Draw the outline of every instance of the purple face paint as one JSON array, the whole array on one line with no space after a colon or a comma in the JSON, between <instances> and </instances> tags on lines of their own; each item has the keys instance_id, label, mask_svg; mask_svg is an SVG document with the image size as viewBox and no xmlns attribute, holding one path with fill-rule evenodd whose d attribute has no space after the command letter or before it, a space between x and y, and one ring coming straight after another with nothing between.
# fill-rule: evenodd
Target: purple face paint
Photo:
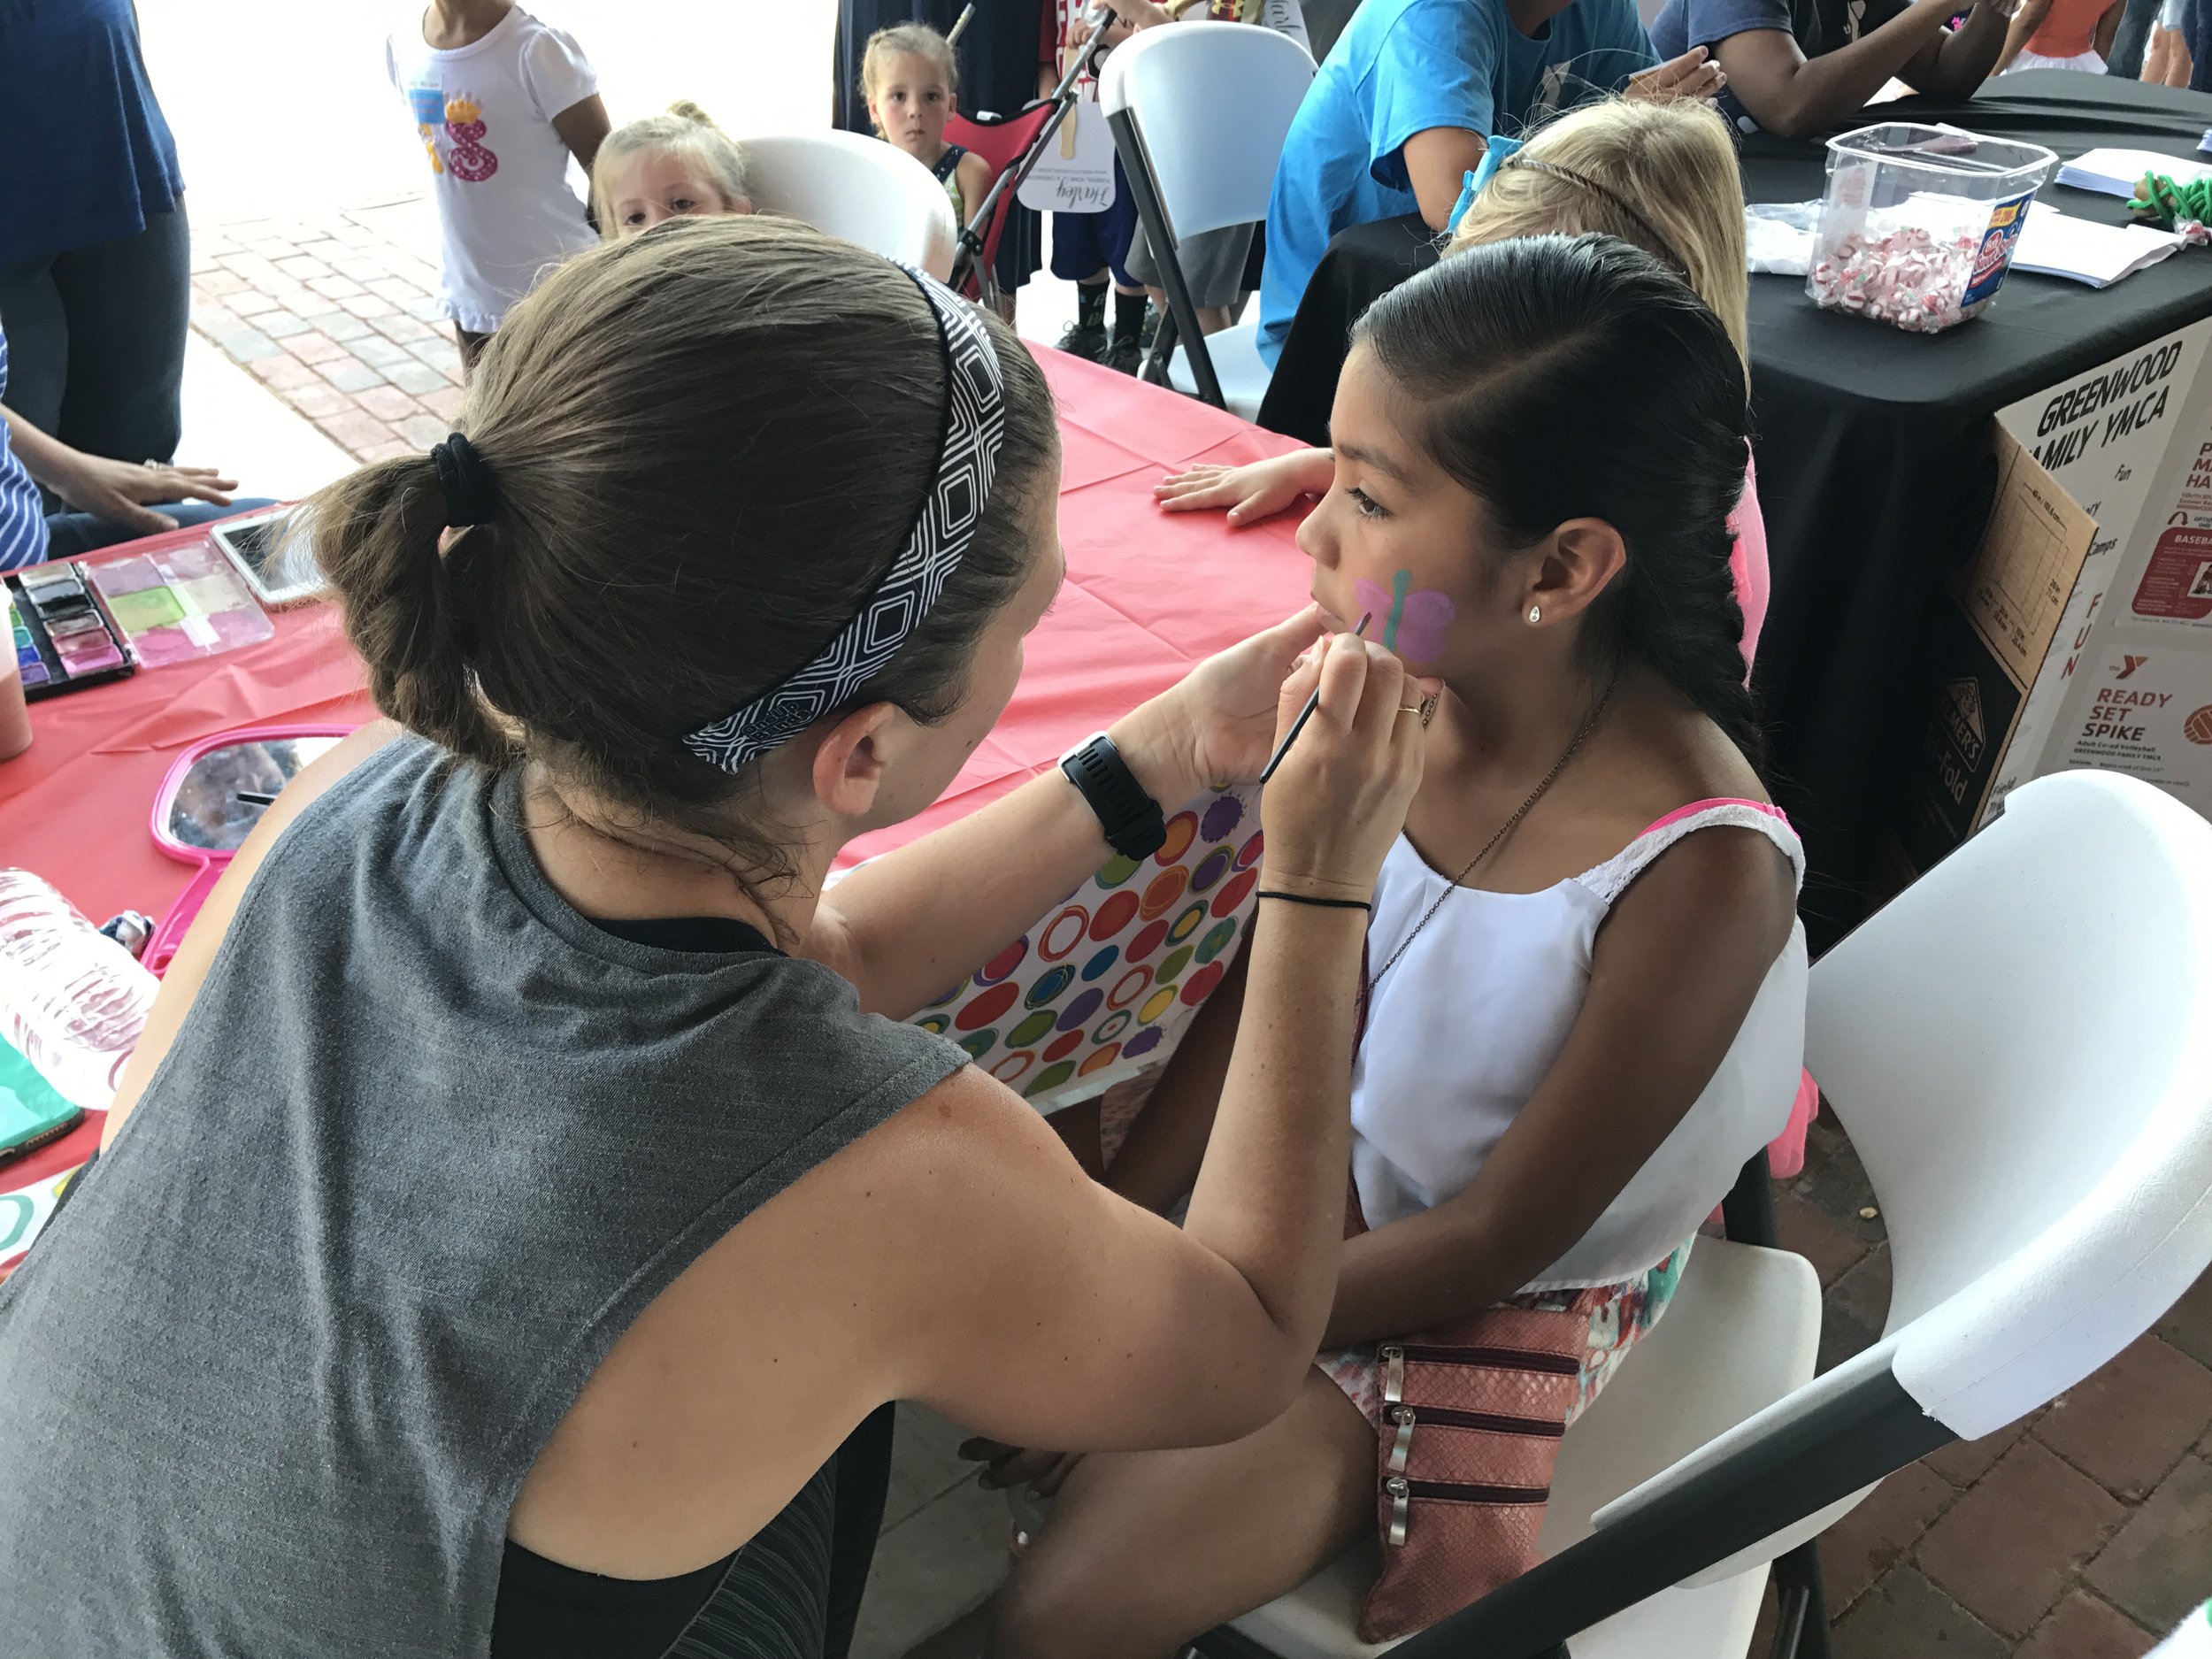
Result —
<instances>
[{"instance_id":1,"label":"purple face paint","mask_svg":"<svg viewBox=\"0 0 2212 1659\"><path fill-rule=\"evenodd\" d=\"M1431 661L1443 654L1445 631L1455 616L1455 608L1448 595L1439 590L1410 589L1411 572L1402 570L1394 572L1393 588L1387 595L1379 586L1363 580L1354 582L1355 599L1363 609L1386 618L1380 638L1385 646L1409 661Z\"/></svg>"}]
</instances>

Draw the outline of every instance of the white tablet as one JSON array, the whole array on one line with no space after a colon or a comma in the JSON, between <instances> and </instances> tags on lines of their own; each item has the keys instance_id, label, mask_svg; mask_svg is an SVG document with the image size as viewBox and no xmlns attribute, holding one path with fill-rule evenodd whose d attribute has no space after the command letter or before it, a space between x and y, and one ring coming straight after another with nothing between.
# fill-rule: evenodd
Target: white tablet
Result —
<instances>
[{"instance_id":1,"label":"white tablet","mask_svg":"<svg viewBox=\"0 0 2212 1659\"><path fill-rule=\"evenodd\" d=\"M321 597L328 586L314 563L303 511L295 509L279 509L265 513L217 520L209 526L211 534L264 605L280 607Z\"/></svg>"}]
</instances>

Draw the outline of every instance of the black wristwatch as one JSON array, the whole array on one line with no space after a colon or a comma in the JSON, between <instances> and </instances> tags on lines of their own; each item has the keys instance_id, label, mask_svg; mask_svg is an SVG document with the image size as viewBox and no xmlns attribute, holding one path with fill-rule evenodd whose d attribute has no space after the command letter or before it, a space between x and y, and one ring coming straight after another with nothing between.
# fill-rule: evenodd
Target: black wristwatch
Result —
<instances>
[{"instance_id":1,"label":"black wristwatch","mask_svg":"<svg viewBox=\"0 0 2212 1659\"><path fill-rule=\"evenodd\" d=\"M1102 732L1074 747L1061 757L1060 766L1096 814L1110 844L1122 857L1138 861L1156 852L1166 841L1163 808L1144 791L1107 734Z\"/></svg>"}]
</instances>

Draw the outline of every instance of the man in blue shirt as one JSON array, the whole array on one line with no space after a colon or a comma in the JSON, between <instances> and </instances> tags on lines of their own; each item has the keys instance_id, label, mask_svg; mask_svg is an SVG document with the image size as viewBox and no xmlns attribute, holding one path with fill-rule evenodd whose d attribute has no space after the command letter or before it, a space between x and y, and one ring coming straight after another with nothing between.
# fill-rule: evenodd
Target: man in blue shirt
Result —
<instances>
[{"instance_id":1,"label":"man in blue shirt","mask_svg":"<svg viewBox=\"0 0 2212 1659\"><path fill-rule=\"evenodd\" d=\"M1954 33L1944 26L1965 4L1958 0L1669 0L1653 23L1652 38L1660 51L1708 47L1728 78L1718 104L1722 112L1741 133L1763 130L1782 137L1805 137L1844 123L1893 76L1923 93L1957 99L1970 97L1993 70L2004 46L2015 0L1973 0L1968 21Z\"/></svg>"},{"instance_id":2,"label":"man in blue shirt","mask_svg":"<svg viewBox=\"0 0 2212 1659\"><path fill-rule=\"evenodd\" d=\"M1277 357L1308 281L1334 234L1348 227L1417 211L1440 232L1491 133L1516 134L1555 112L1613 92L1711 96L1721 82L1701 52L1660 66L1632 0L1364 0L1322 65L1286 140L1270 205L1261 296L1259 349L1271 365Z\"/></svg>"}]
</instances>

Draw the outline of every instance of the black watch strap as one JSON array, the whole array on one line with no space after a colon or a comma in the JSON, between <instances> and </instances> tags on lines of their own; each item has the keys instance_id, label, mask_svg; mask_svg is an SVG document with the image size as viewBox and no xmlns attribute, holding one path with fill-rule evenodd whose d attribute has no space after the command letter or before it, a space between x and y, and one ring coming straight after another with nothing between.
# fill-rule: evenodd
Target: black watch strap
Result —
<instances>
[{"instance_id":1,"label":"black watch strap","mask_svg":"<svg viewBox=\"0 0 2212 1659\"><path fill-rule=\"evenodd\" d=\"M1069 751L1061 760L1061 767L1096 814L1110 845L1123 857L1137 861L1156 852L1166 841L1163 808L1143 790L1110 737L1102 732Z\"/></svg>"}]
</instances>

